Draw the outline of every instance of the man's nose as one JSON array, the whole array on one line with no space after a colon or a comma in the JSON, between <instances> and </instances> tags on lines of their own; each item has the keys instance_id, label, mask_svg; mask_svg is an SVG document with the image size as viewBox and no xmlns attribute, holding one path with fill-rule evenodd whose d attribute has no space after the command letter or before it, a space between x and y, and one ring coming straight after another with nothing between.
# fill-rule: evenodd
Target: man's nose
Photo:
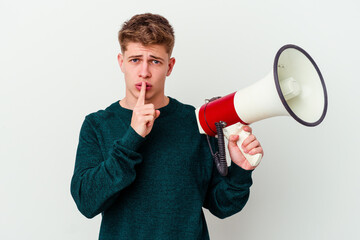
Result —
<instances>
[{"instance_id":1,"label":"man's nose","mask_svg":"<svg viewBox=\"0 0 360 240\"><path fill-rule=\"evenodd\" d=\"M151 76L150 68L148 67L150 67L148 62L144 61L141 66L139 74L139 77L144 78L150 78Z\"/></svg>"}]
</instances>

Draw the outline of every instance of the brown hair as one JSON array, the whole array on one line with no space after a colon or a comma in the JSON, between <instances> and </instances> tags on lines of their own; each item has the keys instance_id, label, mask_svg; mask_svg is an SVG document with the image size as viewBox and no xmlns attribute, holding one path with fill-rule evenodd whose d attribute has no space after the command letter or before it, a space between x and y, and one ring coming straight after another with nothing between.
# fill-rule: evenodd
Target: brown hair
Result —
<instances>
[{"instance_id":1,"label":"brown hair","mask_svg":"<svg viewBox=\"0 0 360 240\"><path fill-rule=\"evenodd\" d=\"M173 49L175 40L174 31L167 19L162 16L157 14L146 13L144 14L139 14L134 16L128 21L124 22L122 27L118 33L118 39L120 44L121 50L124 53L127 49L127 44L130 42L135 42L140 43L145 46L153 44L157 44L164 45L170 57Z\"/></svg>"}]
</instances>

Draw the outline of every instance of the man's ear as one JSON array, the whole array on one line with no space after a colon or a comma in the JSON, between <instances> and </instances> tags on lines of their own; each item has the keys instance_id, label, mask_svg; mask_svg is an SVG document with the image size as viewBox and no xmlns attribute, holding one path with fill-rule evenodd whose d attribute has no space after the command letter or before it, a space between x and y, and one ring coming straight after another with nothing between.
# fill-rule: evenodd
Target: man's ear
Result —
<instances>
[{"instance_id":1,"label":"man's ear","mask_svg":"<svg viewBox=\"0 0 360 240\"><path fill-rule=\"evenodd\" d=\"M171 73L175 64L175 58L171 57L173 58L170 58L168 66L168 70L166 76L170 76Z\"/></svg>"},{"instance_id":2,"label":"man's ear","mask_svg":"<svg viewBox=\"0 0 360 240\"><path fill-rule=\"evenodd\" d=\"M124 72L123 67L123 59L124 61L123 56L120 52L117 57L118 61L120 67L122 72Z\"/></svg>"}]
</instances>

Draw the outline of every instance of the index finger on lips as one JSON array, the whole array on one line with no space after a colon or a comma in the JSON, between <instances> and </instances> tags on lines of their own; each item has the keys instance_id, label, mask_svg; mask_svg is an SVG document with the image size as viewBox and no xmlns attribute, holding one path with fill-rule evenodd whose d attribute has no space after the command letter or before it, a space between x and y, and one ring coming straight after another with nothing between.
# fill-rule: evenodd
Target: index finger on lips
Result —
<instances>
[{"instance_id":1,"label":"index finger on lips","mask_svg":"<svg viewBox=\"0 0 360 240\"><path fill-rule=\"evenodd\" d=\"M136 105L139 106L144 105L145 103L145 99L146 87L146 83L144 82L142 82L141 88L138 99Z\"/></svg>"}]
</instances>

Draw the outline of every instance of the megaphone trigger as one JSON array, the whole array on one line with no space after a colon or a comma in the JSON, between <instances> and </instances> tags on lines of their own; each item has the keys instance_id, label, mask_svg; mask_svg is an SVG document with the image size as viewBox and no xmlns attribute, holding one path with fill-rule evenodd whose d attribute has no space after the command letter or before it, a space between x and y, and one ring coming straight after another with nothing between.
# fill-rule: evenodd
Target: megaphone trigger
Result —
<instances>
[{"instance_id":1,"label":"megaphone trigger","mask_svg":"<svg viewBox=\"0 0 360 240\"><path fill-rule=\"evenodd\" d=\"M250 164L250 165L254 167L258 165L260 162L262 158L262 154L258 153L258 154L251 155L247 153L245 153L242 147L242 144L246 138L250 135L250 133L242 129L244 125L240 123L237 123L230 126L223 128L223 131L226 138L229 139L231 135L239 135L239 139L237 142L237 144L241 152Z\"/></svg>"}]
</instances>

